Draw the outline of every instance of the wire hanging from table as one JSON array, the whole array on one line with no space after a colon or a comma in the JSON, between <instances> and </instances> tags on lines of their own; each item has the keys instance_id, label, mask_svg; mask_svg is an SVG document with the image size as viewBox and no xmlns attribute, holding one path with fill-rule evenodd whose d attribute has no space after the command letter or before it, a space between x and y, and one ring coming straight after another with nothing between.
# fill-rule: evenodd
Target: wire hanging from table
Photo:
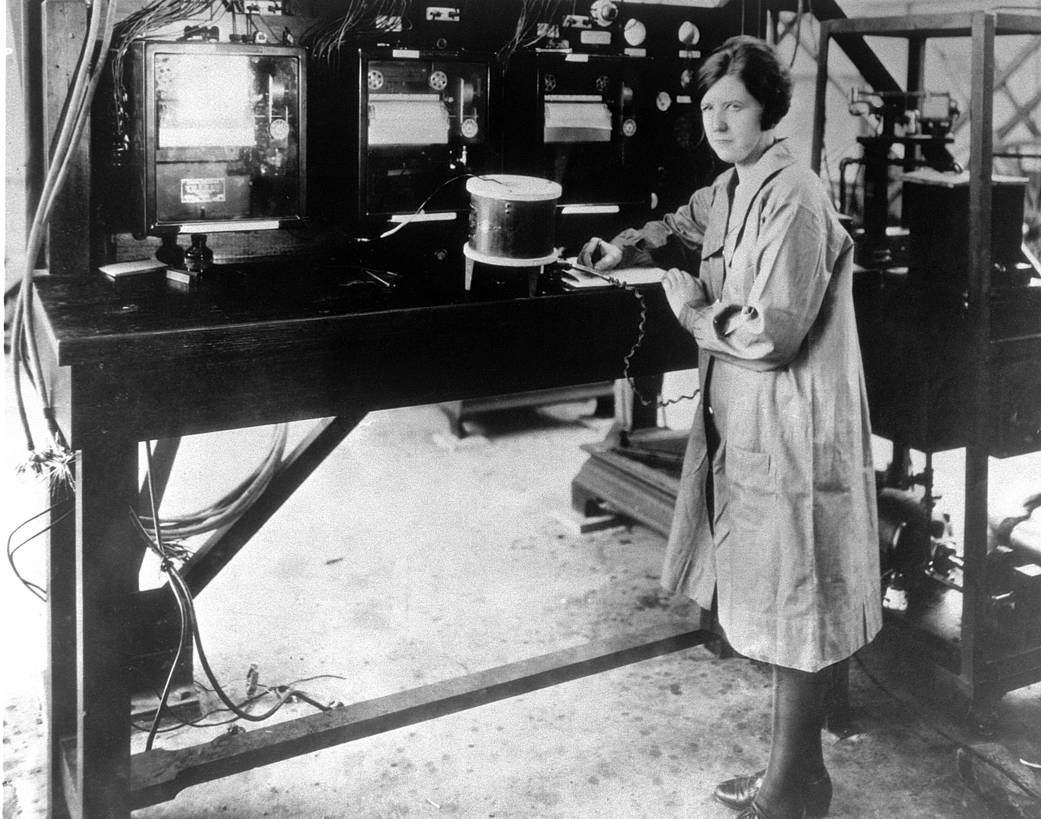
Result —
<instances>
[{"instance_id":1,"label":"wire hanging from table","mask_svg":"<svg viewBox=\"0 0 1041 819\"><path fill-rule=\"evenodd\" d=\"M178 540L216 530L232 523L254 504L267 488L281 467L288 436L288 424L278 424L273 428L271 445L261 464L247 477L218 500L203 509L183 515L174 515L161 518L160 529L163 537L169 540ZM155 514L154 509L151 515L141 515L141 522L149 528L155 529Z\"/></svg>"},{"instance_id":2,"label":"wire hanging from table","mask_svg":"<svg viewBox=\"0 0 1041 819\"><path fill-rule=\"evenodd\" d=\"M116 0L99 0L91 6L87 28L69 92L66 98L52 145L51 160L31 223L26 244L23 273L17 295L11 325L13 376L15 398L28 454L18 470L72 484L72 454L57 424L37 347L34 323L32 285L36 260L43 246L45 230L57 198L70 170L73 151L81 139L104 68L115 25ZM21 381L23 369L29 373L41 401L43 414L50 440L44 449L38 451L29 421Z\"/></svg>"},{"instance_id":3,"label":"wire hanging from table","mask_svg":"<svg viewBox=\"0 0 1041 819\"><path fill-rule=\"evenodd\" d=\"M73 513L74 509L67 509L41 529L20 542L16 546L12 546L15 535L21 530L37 519L49 513L55 512L60 508L71 504L72 500L65 500L51 506L25 520L13 529L8 536L6 550L9 565L18 580L32 593L43 602L47 602L47 589L39 584L24 577L15 562L15 556L17 552L33 540L54 528L66 519Z\"/></svg>"},{"instance_id":4,"label":"wire hanging from table","mask_svg":"<svg viewBox=\"0 0 1041 819\"><path fill-rule=\"evenodd\" d=\"M616 287L631 293L637 301L640 310L637 327L637 338L623 359L623 379L626 380L636 399L644 406L655 405L661 409L685 400L691 400L697 397L701 389L697 388L691 393L664 400L659 397L648 398L642 394L630 373L631 362L643 342L646 332L647 306L645 296L636 287L609 274L584 265L579 265L572 262L570 266L581 272L601 279Z\"/></svg>"}]
</instances>

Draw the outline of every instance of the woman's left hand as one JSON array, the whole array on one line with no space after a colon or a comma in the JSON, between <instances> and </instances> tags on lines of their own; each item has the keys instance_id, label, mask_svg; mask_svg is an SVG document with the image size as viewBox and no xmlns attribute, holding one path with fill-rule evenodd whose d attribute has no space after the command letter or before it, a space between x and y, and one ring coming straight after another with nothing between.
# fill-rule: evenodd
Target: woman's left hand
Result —
<instances>
[{"instance_id":1,"label":"woman's left hand","mask_svg":"<svg viewBox=\"0 0 1041 819\"><path fill-rule=\"evenodd\" d=\"M671 268L665 274L662 281L665 294L670 307L678 318L684 306L688 304L698 306L707 303L707 296L704 285L700 280L677 268Z\"/></svg>"}]
</instances>

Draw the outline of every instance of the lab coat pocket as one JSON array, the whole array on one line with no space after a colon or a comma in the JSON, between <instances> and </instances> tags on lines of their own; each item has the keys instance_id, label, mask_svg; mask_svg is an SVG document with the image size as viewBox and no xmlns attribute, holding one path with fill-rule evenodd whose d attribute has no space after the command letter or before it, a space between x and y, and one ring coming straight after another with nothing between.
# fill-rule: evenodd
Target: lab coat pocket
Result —
<instances>
[{"instance_id":1,"label":"lab coat pocket","mask_svg":"<svg viewBox=\"0 0 1041 819\"><path fill-rule=\"evenodd\" d=\"M740 549L756 548L762 544L763 534L770 529L775 501L776 489L771 458L768 453L743 448L728 442L726 446L726 473L728 488L728 510L734 534Z\"/></svg>"}]
</instances>

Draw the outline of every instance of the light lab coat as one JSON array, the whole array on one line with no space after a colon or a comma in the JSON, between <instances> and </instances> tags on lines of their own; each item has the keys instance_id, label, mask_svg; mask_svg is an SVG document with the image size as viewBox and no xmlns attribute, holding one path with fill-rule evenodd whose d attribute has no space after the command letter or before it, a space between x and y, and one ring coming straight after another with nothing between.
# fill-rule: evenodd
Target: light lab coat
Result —
<instances>
[{"instance_id":1,"label":"light lab coat","mask_svg":"<svg viewBox=\"0 0 1041 819\"><path fill-rule=\"evenodd\" d=\"M770 147L738 189L736 173L730 169L665 220L616 237L628 264L672 238L701 251L700 277L706 294L685 306L678 319L698 343L703 400L708 388L713 408L726 419L715 461L708 463L704 417L700 406L691 429L663 571L662 586L688 595L707 610L717 594L718 619L732 647L747 657L812 672L845 658L872 639L882 626L876 505L867 402L852 297L852 242L839 222L816 174L798 165L785 143ZM706 480L712 468L716 517L710 526L705 498Z\"/></svg>"}]
</instances>

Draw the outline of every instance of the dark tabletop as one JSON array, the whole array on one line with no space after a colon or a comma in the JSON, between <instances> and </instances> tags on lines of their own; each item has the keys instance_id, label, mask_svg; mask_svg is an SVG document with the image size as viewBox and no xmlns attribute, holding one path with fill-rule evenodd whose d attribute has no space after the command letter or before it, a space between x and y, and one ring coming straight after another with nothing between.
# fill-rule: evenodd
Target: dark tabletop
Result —
<instances>
[{"instance_id":1,"label":"dark tabletop","mask_svg":"<svg viewBox=\"0 0 1041 819\"><path fill-rule=\"evenodd\" d=\"M190 288L171 285L161 272L133 279L39 277L36 283L37 336L52 373L59 416L75 435L131 428L131 435L151 437L334 414L361 405L375 409L547 388L662 372L696 366L696 345L674 319L658 284L639 288L639 295L616 288L566 292L551 271L540 278L539 295L527 297L526 283L463 291L462 276L450 283L412 274L395 279L392 287L354 270L325 265L284 263L276 267L225 267ZM642 335L627 369L625 359Z\"/></svg>"}]
</instances>

